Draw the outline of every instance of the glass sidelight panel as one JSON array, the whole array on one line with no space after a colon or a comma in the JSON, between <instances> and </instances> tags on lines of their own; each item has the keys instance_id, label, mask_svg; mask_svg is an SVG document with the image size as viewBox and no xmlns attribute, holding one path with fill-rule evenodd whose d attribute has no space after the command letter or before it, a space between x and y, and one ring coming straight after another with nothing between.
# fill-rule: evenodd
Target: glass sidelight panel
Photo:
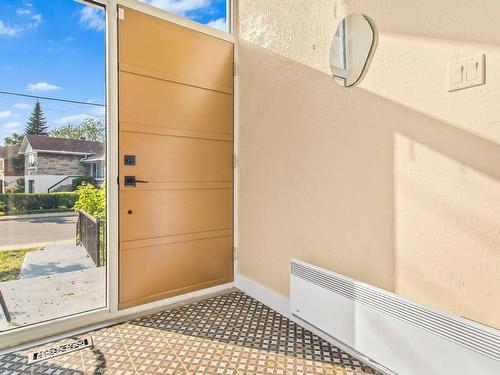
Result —
<instances>
[{"instance_id":1,"label":"glass sidelight panel","mask_svg":"<svg viewBox=\"0 0 500 375\"><path fill-rule=\"evenodd\" d=\"M178 1L138 0L161 9L206 25L225 32L230 32L229 20L231 0L189 1Z\"/></svg>"},{"instance_id":2,"label":"glass sidelight panel","mask_svg":"<svg viewBox=\"0 0 500 375\"><path fill-rule=\"evenodd\" d=\"M0 253L0 332L106 307L106 267L107 257L106 234L106 145L105 8L72 0L0 0L0 166Z\"/></svg>"}]
</instances>

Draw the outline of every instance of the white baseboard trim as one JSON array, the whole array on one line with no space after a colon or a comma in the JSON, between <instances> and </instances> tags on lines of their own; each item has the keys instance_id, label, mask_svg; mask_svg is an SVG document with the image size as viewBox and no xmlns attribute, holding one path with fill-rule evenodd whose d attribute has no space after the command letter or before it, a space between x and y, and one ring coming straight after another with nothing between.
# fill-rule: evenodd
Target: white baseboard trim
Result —
<instances>
[{"instance_id":1,"label":"white baseboard trim","mask_svg":"<svg viewBox=\"0 0 500 375\"><path fill-rule=\"evenodd\" d=\"M239 274L235 276L235 287L259 301L291 320L314 333L318 336L343 350L347 353L369 365L373 368L385 374L392 375L397 375L396 373L376 362L370 358L322 331L297 317L291 314L290 307L290 302L289 298L243 275Z\"/></svg>"}]
</instances>

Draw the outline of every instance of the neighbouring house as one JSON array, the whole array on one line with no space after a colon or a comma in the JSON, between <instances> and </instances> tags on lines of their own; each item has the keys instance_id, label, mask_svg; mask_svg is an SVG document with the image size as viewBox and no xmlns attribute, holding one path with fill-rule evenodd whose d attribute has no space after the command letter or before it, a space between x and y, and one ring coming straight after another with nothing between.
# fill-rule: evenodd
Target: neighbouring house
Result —
<instances>
[{"instance_id":1,"label":"neighbouring house","mask_svg":"<svg viewBox=\"0 0 500 375\"><path fill-rule=\"evenodd\" d=\"M19 146L0 146L0 193L5 193L12 189L16 186L16 181L24 176L24 170L16 171L14 170L12 161L18 154Z\"/></svg>"},{"instance_id":2,"label":"neighbouring house","mask_svg":"<svg viewBox=\"0 0 500 375\"><path fill-rule=\"evenodd\" d=\"M75 178L93 178L96 185L100 186L104 180L105 174L105 144L101 142L79 140L29 134L25 136L18 152L25 155L25 193L43 193L69 190Z\"/></svg>"}]
</instances>

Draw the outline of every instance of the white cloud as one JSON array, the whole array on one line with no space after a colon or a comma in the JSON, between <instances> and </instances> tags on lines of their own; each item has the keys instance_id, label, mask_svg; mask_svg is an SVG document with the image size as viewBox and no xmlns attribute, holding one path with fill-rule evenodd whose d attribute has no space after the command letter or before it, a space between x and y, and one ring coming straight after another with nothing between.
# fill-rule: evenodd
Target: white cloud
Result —
<instances>
[{"instance_id":1,"label":"white cloud","mask_svg":"<svg viewBox=\"0 0 500 375\"><path fill-rule=\"evenodd\" d=\"M103 31L105 28L105 24L104 13L102 9L94 8L96 7L87 6L81 10L80 15L80 23L85 27L89 29L93 29L99 31Z\"/></svg>"},{"instance_id":2,"label":"white cloud","mask_svg":"<svg viewBox=\"0 0 500 375\"><path fill-rule=\"evenodd\" d=\"M8 118L8 117L12 116L12 111L8 110L6 111L0 111L0 118Z\"/></svg>"},{"instance_id":3,"label":"white cloud","mask_svg":"<svg viewBox=\"0 0 500 375\"><path fill-rule=\"evenodd\" d=\"M13 27L5 25L1 20L0 23L0 35L13 36L14 36L20 32L21 30L21 29L17 27Z\"/></svg>"},{"instance_id":4,"label":"white cloud","mask_svg":"<svg viewBox=\"0 0 500 375\"><path fill-rule=\"evenodd\" d=\"M220 19L213 20L207 23L207 25L216 29L222 30L223 31L227 31L227 26L225 18L218 18Z\"/></svg>"},{"instance_id":5,"label":"white cloud","mask_svg":"<svg viewBox=\"0 0 500 375\"><path fill-rule=\"evenodd\" d=\"M201 9L210 5L211 0L140 0L143 2L147 3L151 5L179 15L185 15L187 12Z\"/></svg>"},{"instance_id":6,"label":"white cloud","mask_svg":"<svg viewBox=\"0 0 500 375\"><path fill-rule=\"evenodd\" d=\"M29 16L33 21L24 26L25 28L30 29L38 27L39 25L42 21L42 15L40 14L34 14L32 10L27 8L20 8L16 10L17 15Z\"/></svg>"},{"instance_id":7,"label":"white cloud","mask_svg":"<svg viewBox=\"0 0 500 375\"><path fill-rule=\"evenodd\" d=\"M41 23L42 21L42 15L40 14L36 14L32 16L32 19L37 23Z\"/></svg>"},{"instance_id":8,"label":"white cloud","mask_svg":"<svg viewBox=\"0 0 500 375\"><path fill-rule=\"evenodd\" d=\"M55 122L58 124L62 124L76 122L80 122L84 120L85 119L90 118L97 119L97 117L93 115L90 115L85 113L81 113L81 114L72 115L63 117L56 120Z\"/></svg>"},{"instance_id":9,"label":"white cloud","mask_svg":"<svg viewBox=\"0 0 500 375\"><path fill-rule=\"evenodd\" d=\"M32 13L30 9L22 8L20 8L16 10L16 13L20 15L30 15Z\"/></svg>"},{"instance_id":10,"label":"white cloud","mask_svg":"<svg viewBox=\"0 0 500 375\"><path fill-rule=\"evenodd\" d=\"M91 109L90 112L91 113L96 116L103 117L105 114L105 108L103 107L95 107Z\"/></svg>"},{"instance_id":11,"label":"white cloud","mask_svg":"<svg viewBox=\"0 0 500 375\"><path fill-rule=\"evenodd\" d=\"M23 109L28 109L32 108L32 105L24 103L18 103L14 105L14 108Z\"/></svg>"},{"instance_id":12,"label":"white cloud","mask_svg":"<svg viewBox=\"0 0 500 375\"><path fill-rule=\"evenodd\" d=\"M50 84L46 82L40 82L33 84L29 84L27 88L28 91L52 91L61 89L61 88L55 85Z\"/></svg>"},{"instance_id":13,"label":"white cloud","mask_svg":"<svg viewBox=\"0 0 500 375\"><path fill-rule=\"evenodd\" d=\"M5 128L10 129L17 128L21 126L23 124L20 122L9 122L4 125Z\"/></svg>"}]
</instances>

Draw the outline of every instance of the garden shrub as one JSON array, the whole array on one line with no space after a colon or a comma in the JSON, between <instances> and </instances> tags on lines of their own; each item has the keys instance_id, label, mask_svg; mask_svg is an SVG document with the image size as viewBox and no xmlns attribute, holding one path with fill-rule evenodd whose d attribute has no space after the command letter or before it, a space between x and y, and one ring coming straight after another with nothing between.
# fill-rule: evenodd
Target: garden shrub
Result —
<instances>
[{"instance_id":1,"label":"garden shrub","mask_svg":"<svg viewBox=\"0 0 500 375\"><path fill-rule=\"evenodd\" d=\"M43 210L63 208L72 209L79 197L77 192L66 192L62 193L14 193L0 194L0 201L6 206L7 212L20 211Z\"/></svg>"},{"instance_id":2,"label":"garden shrub","mask_svg":"<svg viewBox=\"0 0 500 375\"><path fill-rule=\"evenodd\" d=\"M79 194L79 198L74 206L74 210L77 211L83 210L88 214L100 221L99 242L99 262L100 266L106 265L106 222L105 224L106 216L106 188L105 184L98 188L88 183L84 183L78 187L77 192ZM78 241L81 240L77 238Z\"/></svg>"},{"instance_id":3,"label":"garden shrub","mask_svg":"<svg viewBox=\"0 0 500 375\"><path fill-rule=\"evenodd\" d=\"M104 183L101 188L97 188L91 184L85 183L78 187L77 192L79 196L78 200L74 206L74 210L77 211L82 210L86 212L90 215L96 218L101 220L105 220L106 216L106 188Z\"/></svg>"},{"instance_id":4,"label":"garden shrub","mask_svg":"<svg viewBox=\"0 0 500 375\"><path fill-rule=\"evenodd\" d=\"M86 183L91 184L93 184L94 180L92 177L77 177L79 178L74 178L72 181L72 191L76 191L80 186Z\"/></svg>"}]
</instances>

